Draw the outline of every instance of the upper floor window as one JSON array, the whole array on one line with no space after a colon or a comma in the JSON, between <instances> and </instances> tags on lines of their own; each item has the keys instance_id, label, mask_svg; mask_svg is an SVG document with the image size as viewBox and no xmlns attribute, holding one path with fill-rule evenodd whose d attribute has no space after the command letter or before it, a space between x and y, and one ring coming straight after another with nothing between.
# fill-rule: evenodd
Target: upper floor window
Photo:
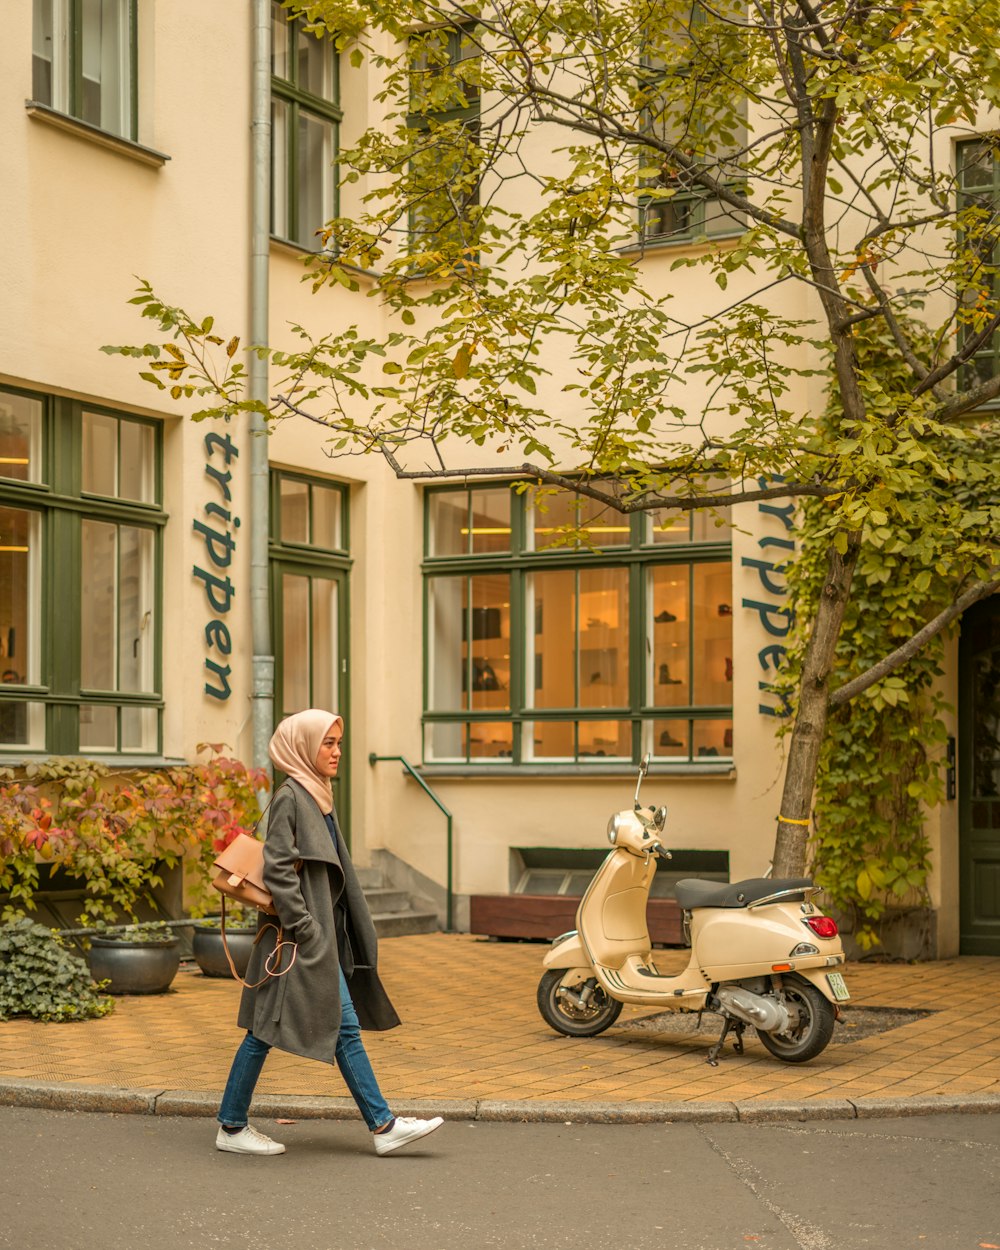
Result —
<instances>
[{"instance_id":1,"label":"upper floor window","mask_svg":"<svg viewBox=\"0 0 1000 1250\"><path fill-rule=\"evenodd\" d=\"M1000 226L997 221L1000 210L1000 165L994 140L978 139L960 144L957 151L959 196L959 209L969 214L963 231L967 266L962 302L968 309L977 308L981 315L992 315L1000 298L1000 280L996 271L1000 261ZM965 388L993 379L1000 370L1000 335L994 333L978 350L963 370L961 381ZM970 318L962 327L963 335L976 332L978 327Z\"/></svg>"},{"instance_id":2,"label":"upper floor window","mask_svg":"<svg viewBox=\"0 0 1000 1250\"><path fill-rule=\"evenodd\" d=\"M67 399L4 389L0 391L0 750L7 752L159 754L160 748L160 533L165 520L160 504L160 428L154 423Z\"/></svg>"},{"instance_id":3,"label":"upper floor window","mask_svg":"<svg viewBox=\"0 0 1000 1250\"><path fill-rule=\"evenodd\" d=\"M480 104L477 80L478 48L468 27L438 27L412 35L409 42L410 98L409 126L421 136L410 165L412 196L409 225L411 250L438 249L444 241L452 252L475 252L475 229L471 211L479 199L480 148L478 144Z\"/></svg>"},{"instance_id":4,"label":"upper floor window","mask_svg":"<svg viewBox=\"0 0 1000 1250\"><path fill-rule=\"evenodd\" d=\"M426 589L425 762L559 764L637 761L646 750L665 762L703 765L731 759L733 670L731 540L727 510L645 514L629 517L563 491L516 493L507 485L434 491L428 492L424 568Z\"/></svg>"},{"instance_id":5,"label":"upper floor window","mask_svg":"<svg viewBox=\"0 0 1000 1250\"><path fill-rule=\"evenodd\" d=\"M308 32L301 17L289 22L288 12L277 3L272 4L272 172L271 234L311 249L321 247L317 234L336 213L334 162L337 154L339 125L342 115L339 106L338 60L332 41Z\"/></svg>"},{"instance_id":6,"label":"upper floor window","mask_svg":"<svg viewBox=\"0 0 1000 1250\"><path fill-rule=\"evenodd\" d=\"M738 29L726 20L726 4L721 11L694 0L687 20L672 30L661 26L651 37L643 53L640 87L642 133L674 145L695 162L695 166L728 187L741 191L745 182L738 159L746 143L746 99L733 84L732 59L738 56ZM674 164L660 151L652 147L641 159L644 165L660 172L645 176L639 206L639 234L644 242L674 243L739 234L746 228L746 215L694 180L691 169Z\"/></svg>"},{"instance_id":7,"label":"upper floor window","mask_svg":"<svg viewBox=\"0 0 1000 1250\"><path fill-rule=\"evenodd\" d=\"M136 0L33 0L32 99L112 133L130 139L136 139Z\"/></svg>"}]
</instances>

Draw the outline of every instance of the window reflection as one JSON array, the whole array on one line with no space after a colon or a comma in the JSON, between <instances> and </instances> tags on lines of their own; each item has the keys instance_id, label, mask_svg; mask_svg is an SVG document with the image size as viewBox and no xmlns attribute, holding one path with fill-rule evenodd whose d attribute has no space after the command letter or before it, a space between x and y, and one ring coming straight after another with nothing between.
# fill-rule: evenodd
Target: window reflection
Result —
<instances>
[{"instance_id":1,"label":"window reflection","mask_svg":"<svg viewBox=\"0 0 1000 1250\"><path fill-rule=\"evenodd\" d=\"M0 477L23 481L40 481L40 448L42 413L42 404L39 400L0 390Z\"/></svg>"},{"instance_id":2,"label":"window reflection","mask_svg":"<svg viewBox=\"0 0 1000 1250\"><path fill-rule=\"evenodd\" d=\"M618 707L628 704L628 572L623 567L573 570L553 570L529 576L526 617L535 623L528 640L528 674L533 686L533 706L541 708Z\"/></svg>"},{"instance_id":3,"label":"window reflection","mask_svg":"<svg viewBox=\"0 0 1000 1250\"><path fill-rule=\"evenodd\" d=\"M530 497L530 512L532 519L533 547L537 550L567 545L560 532L566 526L586 530L585 539L591 546L598 547L626 545L630 542L631 528L629 517L598 501L557 488L540 488L533 491Z\"/></svg>"},{"instance_id":4,"label":"window reflection","mask_svg":"<svg viewBox=\"0 0 1000 1250\"><path fill-rule=\"evenodd\" d=\"M470 697L466 705L476 709L507 710L510 706L510 605L509 576L501 574L477 576L469 579L469 606L463 640L466 684Z\"/></svg>"},{"instance_id":5,"label":"window reflection","mask_svg":"<svg viewBox=\"0 0 1000 1250\"><path fill-rule=\"evenodd\" d=\"M690 605L689 566L685 565L658 566L649 571L649 611L648 636L651 640L651 665L647 680L648 704L655 706L686 706L691 703L690 686Z\"/></svg>"},{"instance_id":6,"label":"window reflection","mask_svg":"<svg viewBox=\"0 0 1000 1250\"><path fill-rule=\"evenodd\" d=\"M0 680L7 685L37 684L39 680L40 639L39 634L40 604L40 515L26 510L0 507L0 666Z\"/></svg>"},{"instance_id":7,"label":"window reflection","mask_svg":"<svg viewBox=\"0 0 1000 1250\"><path fill-rule=\"evenodd\" d=\"M692 704L710 706L732 705L733 700L732 579L731 563L720 563L693 565L694 635L694 676Z\"/></svg>"}]
</instances>

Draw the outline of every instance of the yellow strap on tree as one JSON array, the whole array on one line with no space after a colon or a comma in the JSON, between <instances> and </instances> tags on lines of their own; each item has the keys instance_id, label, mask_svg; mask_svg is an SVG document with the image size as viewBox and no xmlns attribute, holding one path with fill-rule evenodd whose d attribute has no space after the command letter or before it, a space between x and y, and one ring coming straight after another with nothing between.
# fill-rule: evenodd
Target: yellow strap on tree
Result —
<instances>
[{"instance_id":1,"label":"yellow strap on tree","mask_svg":"<svg viewBox=\"0 0 1000 1250\"><path fill-rule=\"evenodd\" d=\"M778 819L779 823L783 823L802 826L807 826L811 823L809 819L801 819L787 818L783 816L779 816Z\"/></svg>"}]
</instances>

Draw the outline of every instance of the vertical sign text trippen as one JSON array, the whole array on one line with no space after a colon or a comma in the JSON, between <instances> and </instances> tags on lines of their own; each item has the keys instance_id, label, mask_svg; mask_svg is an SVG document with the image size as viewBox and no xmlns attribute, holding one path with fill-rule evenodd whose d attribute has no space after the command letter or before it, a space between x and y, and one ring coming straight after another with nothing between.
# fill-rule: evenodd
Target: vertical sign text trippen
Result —
<instances>
[{"instance_id":1,"label":"vertical sign text trippen","mask_svg":"<svg viewBox=\"0 0 1000 1250\"><path fill-rule=\"evenodd\" d=\"M230 682L231 666L225 659L233 651L230 630L223 619L230 610L235 590L228 572L236 544L235 531L240 525L240 519L232 515L231 471L218 465L219 454L227 467L239 453L229 434L220 435L213 432L206 435L204 441L207 458L205 474L217 487L221 495L221 503L214 500L205 503L204 513L211 521L195 520L193 528L205 543L206 561L223 573L217 573L194 565L192 574L203 582L208 605L212 615L204 630L206 644L222 658L223 663L207 654L204 665L210 677L204 684L204 693L223 702L231 696Z\"/></svg>"}]
</instances>

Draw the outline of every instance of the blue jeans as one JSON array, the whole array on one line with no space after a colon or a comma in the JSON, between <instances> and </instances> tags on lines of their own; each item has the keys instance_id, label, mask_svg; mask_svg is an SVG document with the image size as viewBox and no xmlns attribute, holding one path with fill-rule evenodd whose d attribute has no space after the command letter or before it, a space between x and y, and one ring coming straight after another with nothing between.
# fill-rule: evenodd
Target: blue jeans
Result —
<instances>
[{"instance_id":1,"label":"blue jeans","mask_svg":"<svg viewBox=\"0 0 1000 1250\"><path fill-rule=\"evenodd\" d=\"M339 975L342 1018L335 1054L336 1063L370 1130L374 1132L394 1118L382 1095L361 1038L359 1021L342 968ZM247 1123L250 1103L265 1060L272 1047L248 1032L237 1052L230 1071L217 1119L225 1126L243 1128Z\"/></svg>"}]
</instances>

